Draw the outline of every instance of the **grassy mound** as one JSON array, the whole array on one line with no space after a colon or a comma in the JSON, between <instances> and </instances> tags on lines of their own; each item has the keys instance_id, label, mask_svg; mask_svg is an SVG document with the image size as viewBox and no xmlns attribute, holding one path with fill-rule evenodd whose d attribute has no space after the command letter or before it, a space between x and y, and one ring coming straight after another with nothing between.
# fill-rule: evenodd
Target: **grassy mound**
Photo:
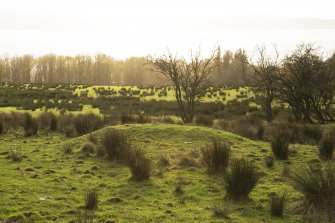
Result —
<instances>
[{"instance_id":1,"label":"grassy mound","mask_svg":"<svg viewBox=\"0 0 335 223\"><path fill-rule=\"evenodd\" d=\"M122 162L112 162L106 158L102 158L95 155L84 156L81 150L84 143L88 141L88 135L69 139L58 133L42 132L38 135L27 138L21 137L22 133L16 133L0 135L0 179L1 183L0 192L0 221L25 222L76 222L80 213L85 211L85 196L87 191L94 190L99 194L99 207L88 215L98 222L221 222L225 220L214 214L214 206L221 205L229 208L229 217L232 222L258 222L262 220L266 222L296 222L300 216L287 215L279 219L270 215L268 205L269 193L285 191L289 192L291 202L299 200L300 195L294 191L283 175L283 169L288 167L293 169L310 162L320 162L315 147L309 146L291 145L296 152L288 161L276 161L273 168L267 168L264 159L272 153L269 143L257 142L229 133L209 128L183 125L151 124L134 124L109 127L92 133L89 137L96 138L98 149L107 128L115 128L125 133L133 145L142 148L148 158L153 162L153 173L149 180L137 182L131 179L131 173L128 167ZM230 145L232 158L246 158L254 164L262 175L262 179L246 201L233 201L224 199L226 192L224 191L222 174L209 175L201 159L201 150L213 137L220 138ZM9 151L19 149L23 158L21 162L14 162L8 158ZM163 156L169 161L167 166L158 165ZM190 160L197 165L181 165L185 159ZM176 185L181 188L182 193L175 193Z\"/></svg>"}]
</instances>

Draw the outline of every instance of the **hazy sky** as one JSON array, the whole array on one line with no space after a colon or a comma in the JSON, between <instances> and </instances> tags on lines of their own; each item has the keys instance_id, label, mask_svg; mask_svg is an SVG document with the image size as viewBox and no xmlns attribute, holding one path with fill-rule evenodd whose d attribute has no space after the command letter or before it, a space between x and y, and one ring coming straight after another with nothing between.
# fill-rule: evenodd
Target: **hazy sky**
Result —
<instances>
[{"instance_id":1,"label":"hazy sky","mask_svg":"<svg viewBox=\"0 0 335 223\"><path fill-rule=\"evenodd\" d=\"M172 51L185 52L191 48L202 47L206 49L212 48L219 44L225 49L235 49L242 47L250 50L257 45L275 43L284 49L288 49L298 43L305 42L314 42L321 46L325 51L333 51L335 47L335 25L334 0L283 0L279 1L267 0L182 0L48 0L0 0L0 54L14 55L28 53L37 55L49 53L66 54L85 54L106 53L117 58L163 53L168 46Z\"/></svg>"}]
</instances>

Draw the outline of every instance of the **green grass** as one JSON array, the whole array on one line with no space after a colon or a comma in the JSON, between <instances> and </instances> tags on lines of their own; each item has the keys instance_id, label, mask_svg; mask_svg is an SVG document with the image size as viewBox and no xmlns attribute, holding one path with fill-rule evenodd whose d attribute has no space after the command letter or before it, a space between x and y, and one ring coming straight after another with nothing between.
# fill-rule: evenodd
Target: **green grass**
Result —
<instances>
[{"instance_id":1,"label":"green grass","mask_svg":"<svg viewBox=\"0 0 335 223\"><path fill-rule=\"evenodd\" d=\"M84 211L85 193L89 190L96 190L99 195L99 207L95 212L95 222L104 222L111 219L120 222L226 222L227 220L213 215L213 205L221 204L230 208L229 218L233 222L270 222L296 222L300 220L300 216L286 215L282 218L275 218L270 215L268 205L268 194L275 192L288 191L290 195L289 206L299 199L300 195L294 191L282 174L284 165L288 165L292 169L297 168L311 161L319 161L315 147L310 146L292 145L299 152L287 161L276 161L272 169L267 168L263 159L271 153L270 144L262 142L255 142L233 134L209 128L182 125L146 124L134 124L109 127L119 129L125 132L133 144L143 148L147 156L153 160L154 166L154 172L148 181L138 182L132 181L130 170L123 164L114 163L102 158L92 157L84 158L80 151L81 145L88 140L86 135L77 138L69 139L58 133L41 132L38 136L27 138L23 137L23 132L10 133L0 136L0 222L10 219L19 219L23 222L68 222L76 219L79 213ZM210 137L219 137L231 144L232 156L250 159L259 169L263 176L260 183L250 195L250 200L238 202L224 200L225 193L221 175L208 175L204 166L199 168L186 168L178 165L180 157L190 154L200 154L201 147L210 141ZM6 158L7 152L20 146L24 159L20 162L13 162ZM171 165L162 170L155 164L162 155L169 157ZM181 177L184 182L182 195L174 192L176 183ZM74 154L65 154L62 149L66 146L73 147ZM106 129L102 129L93 133L100 141Z\"/></svg>"}]
</instances>

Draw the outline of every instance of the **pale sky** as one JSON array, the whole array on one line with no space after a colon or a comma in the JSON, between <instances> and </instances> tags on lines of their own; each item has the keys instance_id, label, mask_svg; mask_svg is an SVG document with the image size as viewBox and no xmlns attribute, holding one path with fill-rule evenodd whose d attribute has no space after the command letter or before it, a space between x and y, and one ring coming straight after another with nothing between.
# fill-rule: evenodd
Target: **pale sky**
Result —
<instances>
[{"instance_id":1,"label":"pale sky","mask_svg":"<svg viewBox=\"0 0 335 223\"><path fill-rule=\"evenodd\" d=\"M278 47L287 50L302 42L312 42L318 44L327 52L335 50L335 25L334 0L283 0L279 1L267 0L183 0L87 0L0 0L0 55L18 55L28 53L39 55L50 53L75 55L76 54L88 54L105 53L117 58L165 53L167 47L173 51L182 53L200 46L207 50L212 49L215 45L219 45L223 48L234 50L241 47L251 50L257 45L276 43Z\"/></svg>"}]
</instances>

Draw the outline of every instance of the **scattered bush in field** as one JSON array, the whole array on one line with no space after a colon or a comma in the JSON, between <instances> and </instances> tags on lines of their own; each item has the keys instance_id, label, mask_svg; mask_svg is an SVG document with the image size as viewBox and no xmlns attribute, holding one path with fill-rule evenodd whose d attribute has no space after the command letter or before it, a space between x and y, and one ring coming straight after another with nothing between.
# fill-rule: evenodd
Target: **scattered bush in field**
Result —
<instances>
[{"instance_id":1,"label":"scattered bush in field","mask_svg":"<svg viewBox=\"0 0 335 223\"><path fill-rule=\"evenodd\" d=\"M288 198L287 193L286 194L285 192L280 195L276 194L272 195L270 195L269 199L269 203L270 211L271 215L277 217L281 217L283 216L285 207L286 207Z\"/></svg>"},{"instance_id":2,"label":"scattered bush in field","mask_svg":"<svg viewBox=\"0 0 335 223\"><path fill-rule=\"evenodd\" d=\"M76 135L76 130L74 125L73 124L69 124L69 125L63 127L63 130L67 138L68 137L75 137Z\"/></svg>"},{"instance_id":3,"label":"scattered bush in field","mask_svg":"<svg viewBox=\"0 0 335 223\"><path fill-rule=\"evenodd\" d=\"M174 192L179 195L184 193L183 185L187 184L184 178L180 176L178 176L176 181L175 184L175 188Z\"/></svg>"},{"instance_id":4,"label":"scattered bush in field","mask_svg":"<svg viewBox=\"0 0 335 223\"><path fill-rule=\"evenodd\" d=\"M319 126L308 124L310 125L303 125L302 128L303 136L304 134L305 138L309 139L315 142L317 142L322 139L323 133L322 128Z\"/></svg>"},{"instance_id":5,"label":"scattered bush in field","mask_svg":"<svg viewBox=\"0 0 335 223\"><path fill-rule=\"evenodd\" d=\"M151 175L152 171L152 167L151 160L145 156L142 150L138 148L134 148L130 147L127 151L126 158L127 163L131 171L132 175L132 179L136 180L137 181L148 180Z\"/></svg>"},{"instance_id":6,"label":"scattered bush in field","mask_svg":"<svg viewBox=\"0 0 335 223\"><path fill-rule=\"evenodd\" d=\"M89 142L86 142L82 145L81 152L87 156L88 156L95 153L96 148L94 147L96 147L93 143Z\"/></svg>"},{"instance_id":7,"label":"scattered bush in field","mask_svg":"<svg viewBox=\"0 0 335 223\"><path fill-rule=\"evenodd\" d=\"M211 116L207 115L199 114L200 115L196 115L195 120L195 122L197 125L212 126L213 122L213 118Z\"/></svg>"},{"instance_id":8,"label":"scattered bush in field","mask_svg":"<svg viewBox=\"0 0 335 223\"><path fill-rule=\"evenodd\" d=\"M89 190L86 194L85 199L85 209L90 210L94 210L98 208L98 203L99 201L97 192L93 190Z\"/></svg>"},{"instance_id":9,"label":"scattered bush in field","mask_svg":"<svg viewBox=\"0 0 335 223\"><path fill-rule=\"evenodd\" d=\"M41 129L47 129L50 125L50 113L46 112L42 112L37 118L37 120L38 124Z\"/></svg>"},{"instance_id":10,"label":"scattered bush in field","mask_svg":"<svg viewBox=\"0 0 335 223\"><path fill-rule=\"evenodd\" d=\"M23 156L21 150L22 149L12 149L11 151L10 149L8 156L6 157L10 159L14 162L21 162L23 160Z\"/></svg>"},{"instance_id":11,"label":"scattered bush in field","mask_svg":"<svg viewBox=\"0 0 335 223\"><path fill-rule=\"evenodd\" d=\"M275 162L274 158L271 154L271 156L266 156L265 159L266 166L269 168L272 168L274 166L274 162Z\"/></svg>"},{"instance_id":12,"label":"scattered bush in field","mask_svg":"<svg viewBox=\"0 0 335 223\"><path fill-rule=\"evenodd\" d=\"M125 113L121 115L121 123L124 124L131 123L135 121L135 119L133 115L128 113Z\"/></svg>"},{"instance_id":13,"label":"scattered bush in field","mask_svg":"<svg viewBox=\"0 0 335 223\"><path fill-rule=\"evenodd\" d=\"M97 146L96 151L96 156L99 157L104 157L106 154L106 149L102 146Z\"/></svg>"},{"instance_id":14,"label":"scattered bush in field","mask_svg":"<svg viewBox=\"0 0 335 223\"><path fill-rule=\"evenodd\" d=\"M259 181L260 176L253 165L247 160L242 158L243 159L233 160L229 169L225 172L224 177L224 186L227 193L226 197L230 199L236 200L240 200L247 199L249 194L255 187Z\"/></svg>"},{"instance_id":15,"label":"scattered bush in field","mask_svg":"<svg viewBox=\"0 0 335 223\"><path fill-rule=\"evenodd\" d=\"M114 129L109 129L105 132L103 140L103 145L105 148L109 159L114 161L123 158L123 157L129 146L129 144L126 135L122 132L118 130Z\"/></svg>"},{"instance_id":16,"label":"scattered bush in field","mask_svg":"<svg viewBox=\"0 0 335 223\"><path fill-rule=\"evenodd\" d=\"M138 114L137 119L137 123L142 123L140 124L146 123L150 123L151 121L150 117L141 112L141 113Z\"/></svg>"},{"instance_id":17,"label":"scattered bush in field","mask_svg":"<svg viewBox=\"0 0 335 223\"><path fill-rule=\"evenodd\" d=\"M217 203L215 203L212 209L213 213L214 216L216 217L230 219L229 215L230 213L230 209L227 207Z\"/></svg>"},{"instance_id":18,"label":"scattered bush in field","mask_svg":"<svg viewBox=\"0 0 335 223\"><path fill-rule=\"evenodd\" d=\"M288 159L289 153L289 146L286 140L283 135L279 135L275 136L271 143L271 148L274 155L276 159L284 160Z\"/></svg>"},{"instance_id":19,"label":"scattered bush in field","mask_svg":"<svg viewBox=\"0 0 335 223\"><path fill-rule=\"evenodd\" d=\"M335 146L335 138L333 135L327 134L322 138L320 145L319 146L319 156L323 159L327 160L331 160L333 157Z\"/></svg>"},{"instance_id":20,"label":"scattered bush in field","mask_svg":"<svg viewBox=\"0 0 335 223\"><path fill-rule=\"evenodd\" d=\"M38 130L38 124L35 118L32 117L29 113L25 113L24 116L24 124L23 129L24 127L25 136L29 137L30 136L36 135Z\"/></svg>"},{"instance_id":21,"label":"scattered bush in field","mask_svg":"<svg viewBox=\"0 0 335 223\"><path fill-rule=\"evenodd\" d=\"M50 130L53 131L57 131L58 125L58 120L55 114L54 113L50 113Z\"/></svg>"},{"instance_id":22,"label":"scattered bush in field","mask_svg":"<svg viewBox=\"0 0 335 223\"><path fill-rule=\"evenodd\" d=\"M207 166L209 172L211 173L215 173L219 171L219 170L223 170L228 166L230 155L230 149L229 145L224 142L220 141L222 140L218 138L213 138L211 143L207 145L201 150L203 158L204 161Z\"/></svg>"},{"instance_id":23,"label":"scattered bush in field","mask_svg":"<svg viewBox=\"0 0 335 223\"><path fill-rule=\"evenodd\" d=\"M82 114L75 116L74 120L74 124L77 134L80 135L86 134L98 129L98 128L102 126L102 119L97 115L91 113L89 114Z\"/></svg>"},{"instance_id":24,"label":"scattered bush in field","mask_svg":"<svg viewBox=\"0 0 335 223\"><path fill-rule=\"evenodd\" d=\"M298 170L292 172L289 177L292 181L294 188L304 195L302 203L300 205L301 214L308 216L325 216L329 222L335 222L335 171L334 164L328 163L325 165L316 167L311 165L305 167Z\"/></svg>"}]
</instances>

